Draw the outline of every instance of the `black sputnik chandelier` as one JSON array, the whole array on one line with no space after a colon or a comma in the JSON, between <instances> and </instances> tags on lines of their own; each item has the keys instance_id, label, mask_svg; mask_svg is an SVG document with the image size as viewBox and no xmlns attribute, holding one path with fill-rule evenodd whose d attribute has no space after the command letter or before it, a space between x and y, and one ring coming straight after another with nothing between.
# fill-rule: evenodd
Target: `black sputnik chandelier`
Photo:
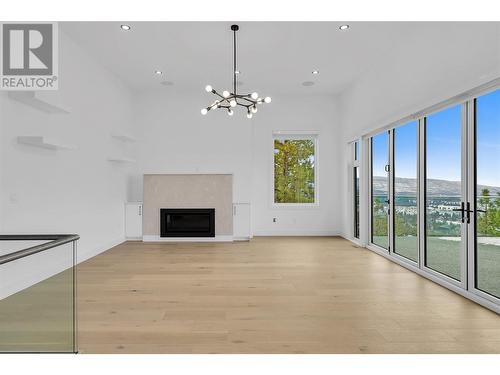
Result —
<instances>
[{"instance_id":1,"label":"black sputnik chandelier","mask_svg":"<svg viewBox=\"0 0 500 375\"><path fill-rule=\"evenodd\" d=\"M218 92L210 85L205 86L205 90L214 94L220 98L214 101L211 105L201 110L201 115L206 115L210 110L221 109L226 110L229 116L233 116L233 108L238 106L245 107L247 112L247 118L252 118L254 114L258 111L257 106L264 103L270 103L272 98L268 97L262 98L255 92L248 94L237 94L237 82L236 77L239 72L236 65L236 33L239 29L239 25L232 25L231 29L233 32L233 92L223 91L222 94Z\"/></svg>"}]
</instances>

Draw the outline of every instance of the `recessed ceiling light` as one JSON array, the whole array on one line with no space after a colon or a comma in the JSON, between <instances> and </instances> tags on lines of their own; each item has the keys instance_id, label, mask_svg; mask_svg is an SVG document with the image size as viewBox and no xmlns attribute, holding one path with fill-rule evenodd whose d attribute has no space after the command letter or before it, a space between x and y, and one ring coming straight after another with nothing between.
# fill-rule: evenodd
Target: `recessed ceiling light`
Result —
<instances>
[{"instance_id":1,"label":"recessed ceiling light","mask_svg":"<svg viewBox=\"0 0 500 375\"><path fill-rule=\"evenodd\" d=\"M341 25L339 28L339 29L344 31L345 30L349 29L350 26L347 24L343 24L345 25Z\"/></svg>"},{"instance_id":2,"label":"recessed ceiling light","mask_svg":"<svg viewBox=\"0 0 500 375\"><path fill-rule=\"evenodd\" d=\"M162 75L163 74L162 71L159 70L155 70L155 74L158 75Z\"/></svg>"},{"instance_id":3,"label":"recessed ceiling light","mask_svg":"<svg viewBox=\"0 0 500 375\"><path fill-rule=\"evenodd\" d=\"M315 75L319 74L319 71L318 70L314 70L313 69L312 74Z\"/></svg>"},{"instance_id":4,"label":"recessed ceiling light","mask_svg":"<svg viewBox=\"0 0 500 375\"><path fill-rule=\"evenodd\" d=\"M316 83L312 81L306 81L302 83L303 86L308 87L312 86Z\"/></svg>"},{"instance_id":5,"label":"recessed ceiling light","mask_svg":"<svg viewBox=\"0 0 500 375\"><path fill-rule=\"evenodd\" d=\"M127 31L131 29L130 25L123 24L120 26L122 30Z\"/></svg>"}]
</instances>

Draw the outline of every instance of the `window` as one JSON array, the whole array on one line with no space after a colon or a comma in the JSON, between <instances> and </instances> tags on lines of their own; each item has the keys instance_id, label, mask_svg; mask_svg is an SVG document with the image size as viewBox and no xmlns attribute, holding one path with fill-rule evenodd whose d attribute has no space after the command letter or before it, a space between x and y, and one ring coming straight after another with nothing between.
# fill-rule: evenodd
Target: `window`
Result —
<instances>
[{"instance_id":1,"label":"window","mask_svg":"<svg viewBox=\"0 0 500 375\"><path fill-rule=\"evenodd\" d=\"M353 190L354 194L354 237L359 239L360 237L359 212L360 197L359 196L360 192L359 187L359 166L355 166L353 172L354 180L353 182L354 188Z\"/></svg>"},{"instance_id":2,"label":"window","mask_svg":"<svg viewBox=\"0 0 500 375\"><path fill-rule=\"evenodd\" d=\"M360 216L359 218L360 210L360 149L359 147L360 141L355 141L353 144L352 166L353 178L352 184L353 198L353 237L359 239L360 237Z\"/></svg>"},{"instance_id":3,"label":"window","mask_svg":"<svg viewBox=\"0 0 500 375\"><path fill-rule=\"evenodd\" d=\"M463 244L460 207L463 200L462 182L462 131L461 104L433 113L426 117L425 128L426 139L425 148L426 175L425 186L426 207L425 216L426 243L425 252L425 266L433 270L457 280L461 280L461 255Z\"/></svg>"},{"instance_id":4,"label":"window","mask_svg":"<svg viewBox=\"0 0 500 375\"><path fill-rule=\"evenodd\" d=\"M475 267L475 287L480 290L500 299L500 163L500 89L476 98L475 105L476 162L475 181Z\"/></svg>"},{"instance_id":5,"label":"window","mask_svg":"<svg viewBox=\"0 0 500 375\"><path fill-rule=\"evenodd\" d=\"M389 249L389 225L388 221L389 205L389 171L388 167L389 147L389 132L383 132L371 138L371 242L386 249Z\"/></svg>"},{"instance_id":6,"label":"window","mask_svg":"<svg viewBox=\"0 0 500 375\"><path fill-rule=\"evenodd\" d=\"M466 297L500 305L500 86L489 86L466 93L468 100L462 96L447 101L399 121L386 131L372 134L368 142L369 192L366 196L372 200L364 207L371 210L370 248L379 252L381 247L388 250L387 254L399 263L412 264L420 269L424 275L439 278L448 285L467 291ZM353 212L354 234L357 235L358 175L358 148L354 142L350 153L354 208Z\"/></svg>"},{"instance_id":7,"label":"window","mask_svg":"<svg viewBox=\"0 0 500 375\"><path fill-rule=\"evenodd\" d=\"M317 159L316 154L317 144L317 140L315 136L307 135L293 135L281 136L274 136L274 203L288 205L312 205L317 204Z\"/></svg>"},{"instance_id":8,"label":"window","mask_svg":"<svg viewBox=\"0 0 500 375\"><path fill-rule=\"evenodd\" d=\"M394 157L393 161L394 179L394 214L392 218L394 221L394 252L411 260L416 262L418 259L418 244L417 231L418 223L417 190L418 121L413 121L404 125L394 129Z\"/></svg>"}]
</instances>

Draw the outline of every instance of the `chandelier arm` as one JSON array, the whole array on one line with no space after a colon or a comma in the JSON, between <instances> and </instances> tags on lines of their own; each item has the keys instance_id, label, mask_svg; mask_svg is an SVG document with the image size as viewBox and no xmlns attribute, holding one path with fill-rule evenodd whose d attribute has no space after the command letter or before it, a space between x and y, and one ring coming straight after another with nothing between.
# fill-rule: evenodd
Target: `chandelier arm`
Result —
<instances>
[{"instance_id":1,"label":"chandelier arm","mask_svg":"<svg viewBox=\"0 0 500 375\"><path fill-rule=\"evenodd\" d=\"M211 91L216 95L223 99L227 99L225 98L215 90Z\"/></svg>"},{"instance_id":2,"label":"chandelier arm","mask_svg":"<svg viewBox=\"0 0 500 375\"><path fill-rule=\"evenodd\" d=\"M248 98L244 97L241 97L242 100L245 100L252 103L253 105L256 104L257 104L257 102Z\"/></svg>"}]
</instances>

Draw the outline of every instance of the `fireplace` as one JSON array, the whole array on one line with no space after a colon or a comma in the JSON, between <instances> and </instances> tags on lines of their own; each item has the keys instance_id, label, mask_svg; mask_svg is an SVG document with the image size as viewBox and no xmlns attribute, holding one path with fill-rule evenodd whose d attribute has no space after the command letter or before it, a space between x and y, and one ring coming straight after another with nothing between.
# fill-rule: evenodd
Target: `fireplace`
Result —
<instances>
[{"instance_id":1,"label":"fireplace","mask_svg":"<svg viewBox=\"0 0 500 375\"><path fill-rule=\"evenodd\" d=\"M160 237L215 237L215 209L180 209L160 208Z\"/></svg>"}]
</instances>

